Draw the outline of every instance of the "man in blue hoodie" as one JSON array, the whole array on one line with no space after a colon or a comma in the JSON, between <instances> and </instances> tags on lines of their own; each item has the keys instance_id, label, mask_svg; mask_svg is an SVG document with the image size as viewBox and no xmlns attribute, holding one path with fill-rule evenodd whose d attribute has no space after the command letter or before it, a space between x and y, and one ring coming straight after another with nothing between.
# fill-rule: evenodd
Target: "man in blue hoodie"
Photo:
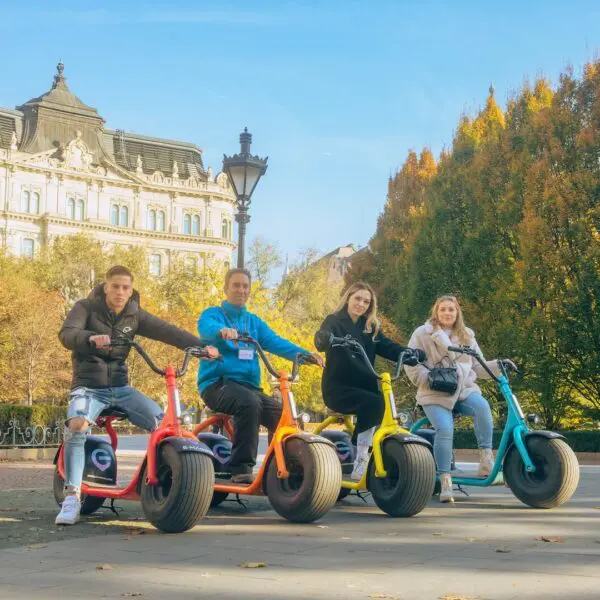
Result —
<instances>
[{"instance_id":1,"label":"man in blue hoodie","mask_svg":"<svg viewBox=\"0 0 600 600\"><path fill-rule=\"evenodd\" d=\"M201 314L198 321L198 330L202 339L218 348L224 361L211 363L202 360L198 374L198 387L203 400L212 410L234 416L235 437L228 467L234 483L251 483L253 479L252 471L256 462L260 424L265 425L271 431L275 430L281 415L282 407L275 399L263 393L260 387L260 367L258 357L254 347L235 341L240 333L250 335L267 351L292 361L298 353L310 355L322 368L324 359L317 353L312 353L280 337L261 319L247 310L246 306L251 290L251 273L245 269L235 268L228 271L225 277L224 289L226 300L218 307L210 307Z\"/></svg>"}]
</instances>

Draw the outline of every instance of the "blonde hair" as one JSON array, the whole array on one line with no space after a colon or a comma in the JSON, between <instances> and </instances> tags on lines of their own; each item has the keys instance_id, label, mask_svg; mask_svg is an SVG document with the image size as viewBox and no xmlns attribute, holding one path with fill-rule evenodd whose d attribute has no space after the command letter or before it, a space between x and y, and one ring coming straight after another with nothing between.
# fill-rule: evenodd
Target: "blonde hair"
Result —
<instances>
[{"instance_id":1,"label":"blonde hair","mask_svg":"<svg viewBox=\"0 0 600 600\"><path fill-rule=\"evenodd\" d=\"M380 328L380 323L377 317L377 299L373 289L369 284L359 281L350 285L350 286L344 293L336 310L336 313L347 308L350 297L359 291L368 291L371 296L371 302L365 314L366 321L364 331L366 333L371 333L374 339L378 333Z\"/></svg>"},{"instance_id":2,"label":"blonde hair","mask_svg":"<svg viewBox=\"0 0 600 600\"><path fill-rule=\"evenodd\" d=\"M461 344L467 345L472 343L471 337L467 331L464 322L462 310L457 298L455 296L445 295L437 298L432 307L429 321L430 325L442 327L437 317L438 310L441 303L446 302L452 302L456 308L457 312L456 320L452 328L452 333L457 336Z\"/></svg>"}]
</instances>

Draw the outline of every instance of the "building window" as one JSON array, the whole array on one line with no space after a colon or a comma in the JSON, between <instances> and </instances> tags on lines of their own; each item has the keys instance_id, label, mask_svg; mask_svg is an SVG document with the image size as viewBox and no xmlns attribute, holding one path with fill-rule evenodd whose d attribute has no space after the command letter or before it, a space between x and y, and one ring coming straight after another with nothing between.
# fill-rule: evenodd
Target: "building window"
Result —
<instances>
[{"instance_id":1,"label":"building window","mask_svg":"<svg viewBox=\"0 0 600 600\"><path fill-rule=\"evenodd\" d=\"M191 215L187 214L185 214L183 220L183 233L186 234L191 234Z\"/></svg>"},{"instance_id":2,"label":"building window","mask_svg":"<svg viewBox=\"0 0 600 600\"><path fill-rule=\"evenodd\" d=\"M31 198L32 198L31 203L30 212L35 214L39 214L40 204L40 194L37 192L33 192Z\"/></svg>"},{"instance_id":3,"label":"building window","mask_svg":"<svg viewBox=\"0 0 600 600\"><path fill-rule=\"evenodd\" d=\"M157 212L157 225L156 229L159 231L164 232L165 230L165 212L161 210Z\"/></svg>"},{"instance_id":4,"label":"building window","mask_svg":"<svg viewBox=\"0 0 600 600\"><path fill-rule=\"evenodd\" d=\"M31 196L30 192L26 190L26 191L23 192L22 201L22 212L24 212L28 213L30 210L30 200Z\"/></svg>"},{"instance_id":5,"label":"building window","mask_svg":"<svg viewBox=\"0 0 600 600\"><path fill-rule=\"evenodd\" d=\"M30 238L23 238L21 246L21 256L29 258L33 258L34 254L34 240Z\"/></svg>"},{"instance_id":6,"label":"building window","mask_svg":"<svg viewBox=\"0 0 600 600\"><path fill-rule=\"evenodd\" d=\"M70 197L69 197L67 201L67 214L68 218L73 219L75 219L75 202L74 198Z\"/></svg>"},{"instance_id":7,"label":"building window","mask_svg":"<svg viewBox=\"0 0 600 600\"><path fill-rule=\"evenodd\" d=\"M84 220L84 202L82 199L78 199L76 203L75 210L75 220L82 221Z\"/></svg>"},{"instance_id":8,"label":"building window","mask_svg":"<svg viewBox=\"0 0 600 600\"><path fill-rule=\"evenodd\" d=\"M23 191L21 208L22 212L33 214L38 214L40 207L40 194L37 192L32 192L28 190Z\"/></svg>"},{"instance_id":9,"label":"building window","mask_svg":"<svg viewBox=\"0 0 600 600\"><path fill-rule=\"evenodd\" d=\"M192 235L200 235L200 218L198 215L194 215L192 219Z\"/></svg>"},{"instance_id":10,"label":"building window","mask_svg":"<svg viewBox=\"0 0 600 600\"><path fill-rule=\"evenodd\" d=\"M119 224L119 206L114 204L111 207L111 225L118 226Z\"/></svg>"},{"instance_id":11,"label":"building window","mask_svg":"<svg viewBox=\"0 0 600 600\"><path fill-rule=\"evenodd\" d=\"M194 257L187 257L185 260L184 264L184 268L186 273L191 275L196 274L197 270L197 259Z\"/></svg>"},{"instance_id":12,"label":"building window","mask_svg":"<svg viewBox=\"0 0 600 600\"><path fill-rule=\"evenodd\" d=\"M225 219L223 219L222 222L222 238L227 238L228 236L228 221Z\"/></svg>"},{"instance_id":13,"label":"building window","mask_svg":"<svg viewBox=\"0 0 600 600\"><path fill-rule=\"evenodd\" d=\"M120 209L120 223L119 223L121 227L127 227L128 225L128 207L126 206L121 206Z\"/></svg>"},{"instance_id":14,"label":"building window","mask_svg":"<svg viewBox=\"0 0 600 600\"><path fill-rule=\"evenodd\" d=\"M147 218L147 229L152 231L156 229L156 211L151 209L148 213Z\"/></svg>"},{"instance_id":15,"label":"building window","mask_svg":"<svg viewBox=\"0 0 600 600\"><path fill-rule=\"evenodd\" d=\"M160 254L152 254L149 258L149 270L152 275L159 276L161 272L162 262L162 258Z\"/></svg>"}]
</instances>

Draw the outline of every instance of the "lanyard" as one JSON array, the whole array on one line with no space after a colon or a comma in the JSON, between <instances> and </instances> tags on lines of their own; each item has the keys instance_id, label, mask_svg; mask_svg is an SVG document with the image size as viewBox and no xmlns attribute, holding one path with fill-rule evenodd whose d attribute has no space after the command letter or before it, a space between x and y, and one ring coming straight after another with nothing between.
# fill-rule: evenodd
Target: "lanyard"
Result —
<instances>
[{"instance_id":1,"label":"lanyard","mask_svg":"<svg viewBox=\"0 0 600 600\"><path fill-rule=\"evenodd\" d=\"M223 306L221 308L226 321L229 326L233 329L237 329L229 315ZM247 331L247 312L245 316L244 315L243 329L241 333L245 334L249 333Z\"/></svg>"}]
</instances>

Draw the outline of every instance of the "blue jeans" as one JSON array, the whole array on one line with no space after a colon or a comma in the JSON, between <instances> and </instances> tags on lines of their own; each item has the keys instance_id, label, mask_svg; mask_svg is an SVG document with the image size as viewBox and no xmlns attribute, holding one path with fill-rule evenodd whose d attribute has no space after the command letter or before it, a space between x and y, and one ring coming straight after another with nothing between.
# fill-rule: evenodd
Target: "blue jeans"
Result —
<instances>
[{"instance_id":1,"label":"blue jeans","mask_svg":"<svg viewBox=\"0 0 600 600\"><path fill-rule=\"evenodd\" d=\"M436 431L434 443L434 456L439 473L449 473L451 469L453 440L454 424L452 411L439 405L424 405L423 410ZM457 402L454 409L458 414L474 417L474 428L479 449L492 448L493 423L491 411L488 401L478 392L473 392L465 400Z\"/></svg>"},{"instance_id":2,"label":"blue jeans","mask_svg":"<svg viewBox=\"0 0 600 600\"><path fill-rule=\"evenodd\" d=\"M130 421L135 425L147 431L153 431L163 417L163 410L152 400L130 386L123 387L92 389L83 387L79 387L72 390L67 413L67 421L75 417L82 417L90 423L94 423L102 411L110 406L117 407L126 412ZM65 468L65 487L72 491L78 492L81 487L85 462L85 440L87 431L73 432L66 429L64 454Z\"/></svg>"}]
</instances>

